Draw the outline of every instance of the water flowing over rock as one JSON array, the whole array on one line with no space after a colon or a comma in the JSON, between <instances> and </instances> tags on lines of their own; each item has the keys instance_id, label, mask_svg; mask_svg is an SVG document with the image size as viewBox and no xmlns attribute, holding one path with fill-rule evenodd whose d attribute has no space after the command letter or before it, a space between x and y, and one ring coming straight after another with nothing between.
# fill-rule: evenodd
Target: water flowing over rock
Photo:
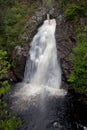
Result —
<instances>
[{"instance_id":1,"label":"water flowing over rock","mask_svg":"<svg viewBox=\"0 0 87 130\"><path fill-rule=\"evenodd\" d=\"M71 119L71 110L70 112L71 107L69 103L68 99L66 95L66 91L62 89L60 89L61 81L61 71L59 62L57 59L57 53L55 35L56 23L55 19L53 19L49 21L47 20L44 21L43 25L39 28L37 33L34 37L31 43L31 47L29 53L29 58L27 59L25 73L23 82L17 84L14 91L11 93L12 103L11 110L16 114L18 114L23 117L24 123L19 129L22 130L49 130L56 130L54 129L63 130L71 130L69 129L75 130L75 122L73 122L73 116Z\"/></svg>"},{"instance_id":2,"label":"water flowing over rock","mask_svg":"<svg viewBox=\"0 0 87 130\"><path fill-rule=\"evenodd\" d=\"M29 56L26 63L25 71L24 75L24 79L22 83L18 84L21 88L15 92L14 96L18 96L18 103L19 103L21 99L25 98L26 101L27 99L30 95L34 96L38 94L43 94L42 99L45 94L46 93L50 93L54 95L59 95L63 94L64 96L64 90L60 89L61 81L61 72L60 65L57 59L57 53L56 44L55 35L56 23L55 19L51 19L53 20L50 20L50 24L48 20L45 20L43 24L38 30L37 34L34 37L31 43L31 47L29 52ZM22 50L19 50L18 54L20 54L20 51Z\"/></svg>"},{"instance_id":3,"label":"water flowing over rock","mask_svg":"<svg viewBox=\"0 0 87 130\"><path fill-rule=\"evenodd\" d=\"M61 11L56 7L57 8L53 8L49 11L52 17L55 17L56 19L57 26L55 35L56 39L56 41L58 60L59 58L61 63L62 69L62 81L63 85L61 85L67 87L66 80L68 77L72 69L72 63L70 59L70 54L72 50L72 48L75 42L75 38L72 36L74 36L73 34L73 30L71 25L67 23L66 22L62 13L63 12L59 12ZM32 38L37 31L36 32L38 25L42 24L42 22L45 18L47 11L45 7L41 7L42 6L38 7L38 8L35 13L29 20L26 24L24 28L25 31L22 36L22 39L28 42L28 44L27 45L22 47L21 52L22 54L20 54L26 59L28 56L28 50L30 47L29 42L31 42ZM19 56L16 56L21 60L18 60L18 62L20 65L21 62L20 68L17 66L20 66L18 65L16 65L16 67L14 69L15 72L17 77L18 77L18 80L23 80L24 73L24 69L22 69L22 67L25 68L25 62L26 64L25 59L23 63L22 61L24 60ZM24 48L26 55L26 57L24 56L23 55L23 48ZM16 54L13 54L13 58L14 56ZM21 72L17 71L18 70L21 70L19 71ZM17 70L17 67L19 68Z\"/></svg>"},{"instance_id":4,"label":"water flowing over rock","mask_svg":"<svg viewBox=\"0 0 87 130\"><path fill-rule=\"evenodd\" d=\"M37 34L35 36L31 44L31 48L29 52L30 56L28 59L25 70L24 81L26 82L30 82L32 84L39 86L39 85L46 86L54 87L59 88L61 83L61 74L60 65L58 64L57 57L56 43L55 38L55 30L56 24L55 19L51 20L50 19L50 23L49 25L48 20L44 22L44 23L40 29L39 29Z\"/></svg>"}]
</instances>

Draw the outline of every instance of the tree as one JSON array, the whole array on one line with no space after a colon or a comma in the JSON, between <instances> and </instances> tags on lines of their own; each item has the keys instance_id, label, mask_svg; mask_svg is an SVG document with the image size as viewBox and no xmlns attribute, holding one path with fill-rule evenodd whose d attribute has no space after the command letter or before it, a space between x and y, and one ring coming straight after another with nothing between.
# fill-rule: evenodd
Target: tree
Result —
<instances>
[{"instance_id":1,"label":"tree","mask_svg":"<svg viewBox=\"0 0 87 130\"><path fill-rule=\"evenodd\" d=\"M83 30L79 31L81 32L79 34L78 32L76 45L73 49L73 52L71 56L72 57L73 65L73 70L68 81L71 83L71 87L73 87L77 92L81 93L86 96L87 96L87 26L85 26Z\"/></svg>"}]
</instances>

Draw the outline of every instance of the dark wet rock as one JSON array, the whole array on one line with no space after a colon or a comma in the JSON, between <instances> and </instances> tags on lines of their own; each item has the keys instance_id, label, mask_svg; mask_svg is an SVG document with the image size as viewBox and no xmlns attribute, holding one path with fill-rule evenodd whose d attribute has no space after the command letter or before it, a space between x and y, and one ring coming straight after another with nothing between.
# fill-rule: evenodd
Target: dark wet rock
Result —
<instances>
[{"instance_id":1,"label":"dark wet rock","mask_svg":"<svg viewBox=\"0 0 87 130\"><path fill-rule=\"evenodd\" d=\"M21 38L26 41L30 41L32 39L33 35L36 31L37 27L41 22L42 24L42 22L44 19L47 11L46 8L42 7L38 7L38 8L35 12L35 13L29 20L29 22L28 20L24 28L24 33L23 33Z\"/></svg>"},{"instance_id":2,"label":"dark wet rock","mask_svg":"<svg viewBox=\"0 0 87 130\"><path fill-rule=\"evenodd\" d=\"M35 33L38 27L38 25L42 24L45 19L46 19L47 15L47 9L44 7L41 6L39 7L38 8L35 12L35 13L29 20L29 22L28 20L24 28L24 33L23 33L21 38L26 41L31 41L33 36ZM49 12L52 16L54 14L54 10L56 9L52 8Z\"/></svg>"},{"instance_id":3,"label":"dark wet rock","mask_svg":"<svg viewBox=\"0 0 87 130\"><path fill-rule=\"evenodd\" d=\"M53 125L54 128L59 128L57 129L63 130L63 126L60 125L59 122L54 122Z\"/></svg>"},{"instance_id":4,"label":"dark wet rock","mask_svg":"<svg viewBox=\"0 0 87 130\"><path fill-rule=\"evenodd\" d=\"M79 21L80 26L82 26L87 25L87 18L83 18L81 17Z\"/></svg>"},{"instance_id":5,"label":"dark wet rock","mask_svg":"<svg viewBox=\"0 0 87 130\"><path fill-rule=\"evenodd\" d=\"M62 70L62 76L63 82L62 80L62 85L65 85L61 87L69 88L68 87L67 80L71 72L73 65L71 60L70 55L72 51L72 49L75 43L75 41L73 37L73 30L71 25L65 22L64 16L63 15L59 13L59 14L56 18L57 23L56 34L56 38L57 46L56 44L58 53L58 57L60 60L60 62Z\"/></svg>"},{"instance_id":6,"label":"dark wet rock","mask_svg":"<svg viewBox=\"0 0 87 130\"><path fill-rule=\"evenodd\" d=\"M45 100L43 101L39 98L35 104L34 106L31 102L31 104L27 106L27 108L21 111L20 112L20 108L17 112L17 109L14 109L12 110L14 114L19 115L20 115L21 118L22 116L22 124L20 128L17 130L77 130L76 127L76 126L73 116L73 112L74 112L70 102L69 103L69 98L66 96L63 97L59 96L60 97L48 96L48 94L45 98ZM31 101L32 103L32 100Z\"/></svg>"},{"instance_id":7,"label":"dark wet rock","mask_svg":"<svg viewBox=\"0 0 87 130\"><path fill-rule=\"evenodd\" d=\"M22 46L17 46L15 47L13 52L12 57L13 63L12 61L13 68L12 69L15 76L17 80L21 81L23 78L25 68L26 60L28 53L29 48L28 45L23 46L21 47ZM13 80L14 80L14 79L13 78Z\"/></svg>"}]
</instances>

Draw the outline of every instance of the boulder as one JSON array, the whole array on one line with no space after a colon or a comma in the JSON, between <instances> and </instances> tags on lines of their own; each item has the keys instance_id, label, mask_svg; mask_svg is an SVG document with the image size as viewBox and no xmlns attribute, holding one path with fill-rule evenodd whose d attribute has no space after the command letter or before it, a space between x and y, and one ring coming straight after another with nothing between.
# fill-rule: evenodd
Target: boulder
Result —
<instances>
[{"instance_id":1,"label":"boulder","mask_svg":"<svg viewBox=\"0 0 87 130\"><path fill-rule=\"evenodd\" d=\"M23 79L25 67L26 61L28 55L29 47L28 45L23 45L25 46L16 46L13 51L12 56L12 69L15 76L18 81L22 81Z\"/></svg>"}]
</instances>

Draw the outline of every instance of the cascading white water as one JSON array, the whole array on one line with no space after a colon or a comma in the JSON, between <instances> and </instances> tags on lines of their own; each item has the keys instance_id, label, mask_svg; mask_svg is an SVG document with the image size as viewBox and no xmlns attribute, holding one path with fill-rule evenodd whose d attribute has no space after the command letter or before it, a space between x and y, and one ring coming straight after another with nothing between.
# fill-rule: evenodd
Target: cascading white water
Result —
<instances>
[{"instance_id":1,"label":"cascading white water","mask_svg":"<svg viewBox=\"0 0 87 130\"><path fill-rule=\"evenodd\" d=\"M56 23L55 19L51 19L53 20L50 20L50 24L48 20L45 20L44 23L39 29L37 33L33 39L33 41L31 43L31 48L29 52L29 56L26 65L24 77L24 82L26 82L32 84L32 86L41 86L45 87L46 86L60 89L61 79L61 73L60 66L57 59L57 53L56 46L55 35Z\"/></svg>"},{"instance_id":2,"label":"cascading white water","mask_svg":"<svg viewBox=\"0 0 87 130\"><path fill-rule=\"evenodd\" d=\"M15 108L19 108L19 110L27 109L29 104L37 102L39 100L41 103L41 109L44 108L45 110L45 98L48 96L63 96L66 94L65 90L61 89L60 90L61 80L61 71L59 63L57 59L57 53L55 35L56 23L55 19L51 19L49 24L49 20L45 20L42 26L39 28L37 33L34 37L31 43L31 47L29 51L29 56L27 60L26 66L25 68L24 79L22 83L18 83L13 95L11 96L16 99L13 103L13 105Z\"/></svg>"},{"instance_id":3,"label":"cascading white water","mask_svg":"<svg viewBox=\"0 0 87 130\"><path fill-rule=\"evenodd\" d=\"M22 116L23 122L21 127L19 127L19 130L56 130L54 129L63 130L71 130L69 129L75 130L73 126L76 122L71 123L72 117L72 113L70 117L70 112L71 108L69 105L68 99L63 96L66 94L65 90L61 89L60 90L61 80L61 71L59 63L57 60L57 54L55 36L56 23L55 19L51 19L53 20L45 20L43 25L40 27L37 33L33 39L31 43L31 47L29 52L29 56L27 60L24 77L24 79L22 83L18 83L16 88L13 92L12 96L14 100L12 100L12 106L13 112L19 113L17 114ZM70 107L70 108L69 110L68 107Z\"/></svg>"}]
</instances>

